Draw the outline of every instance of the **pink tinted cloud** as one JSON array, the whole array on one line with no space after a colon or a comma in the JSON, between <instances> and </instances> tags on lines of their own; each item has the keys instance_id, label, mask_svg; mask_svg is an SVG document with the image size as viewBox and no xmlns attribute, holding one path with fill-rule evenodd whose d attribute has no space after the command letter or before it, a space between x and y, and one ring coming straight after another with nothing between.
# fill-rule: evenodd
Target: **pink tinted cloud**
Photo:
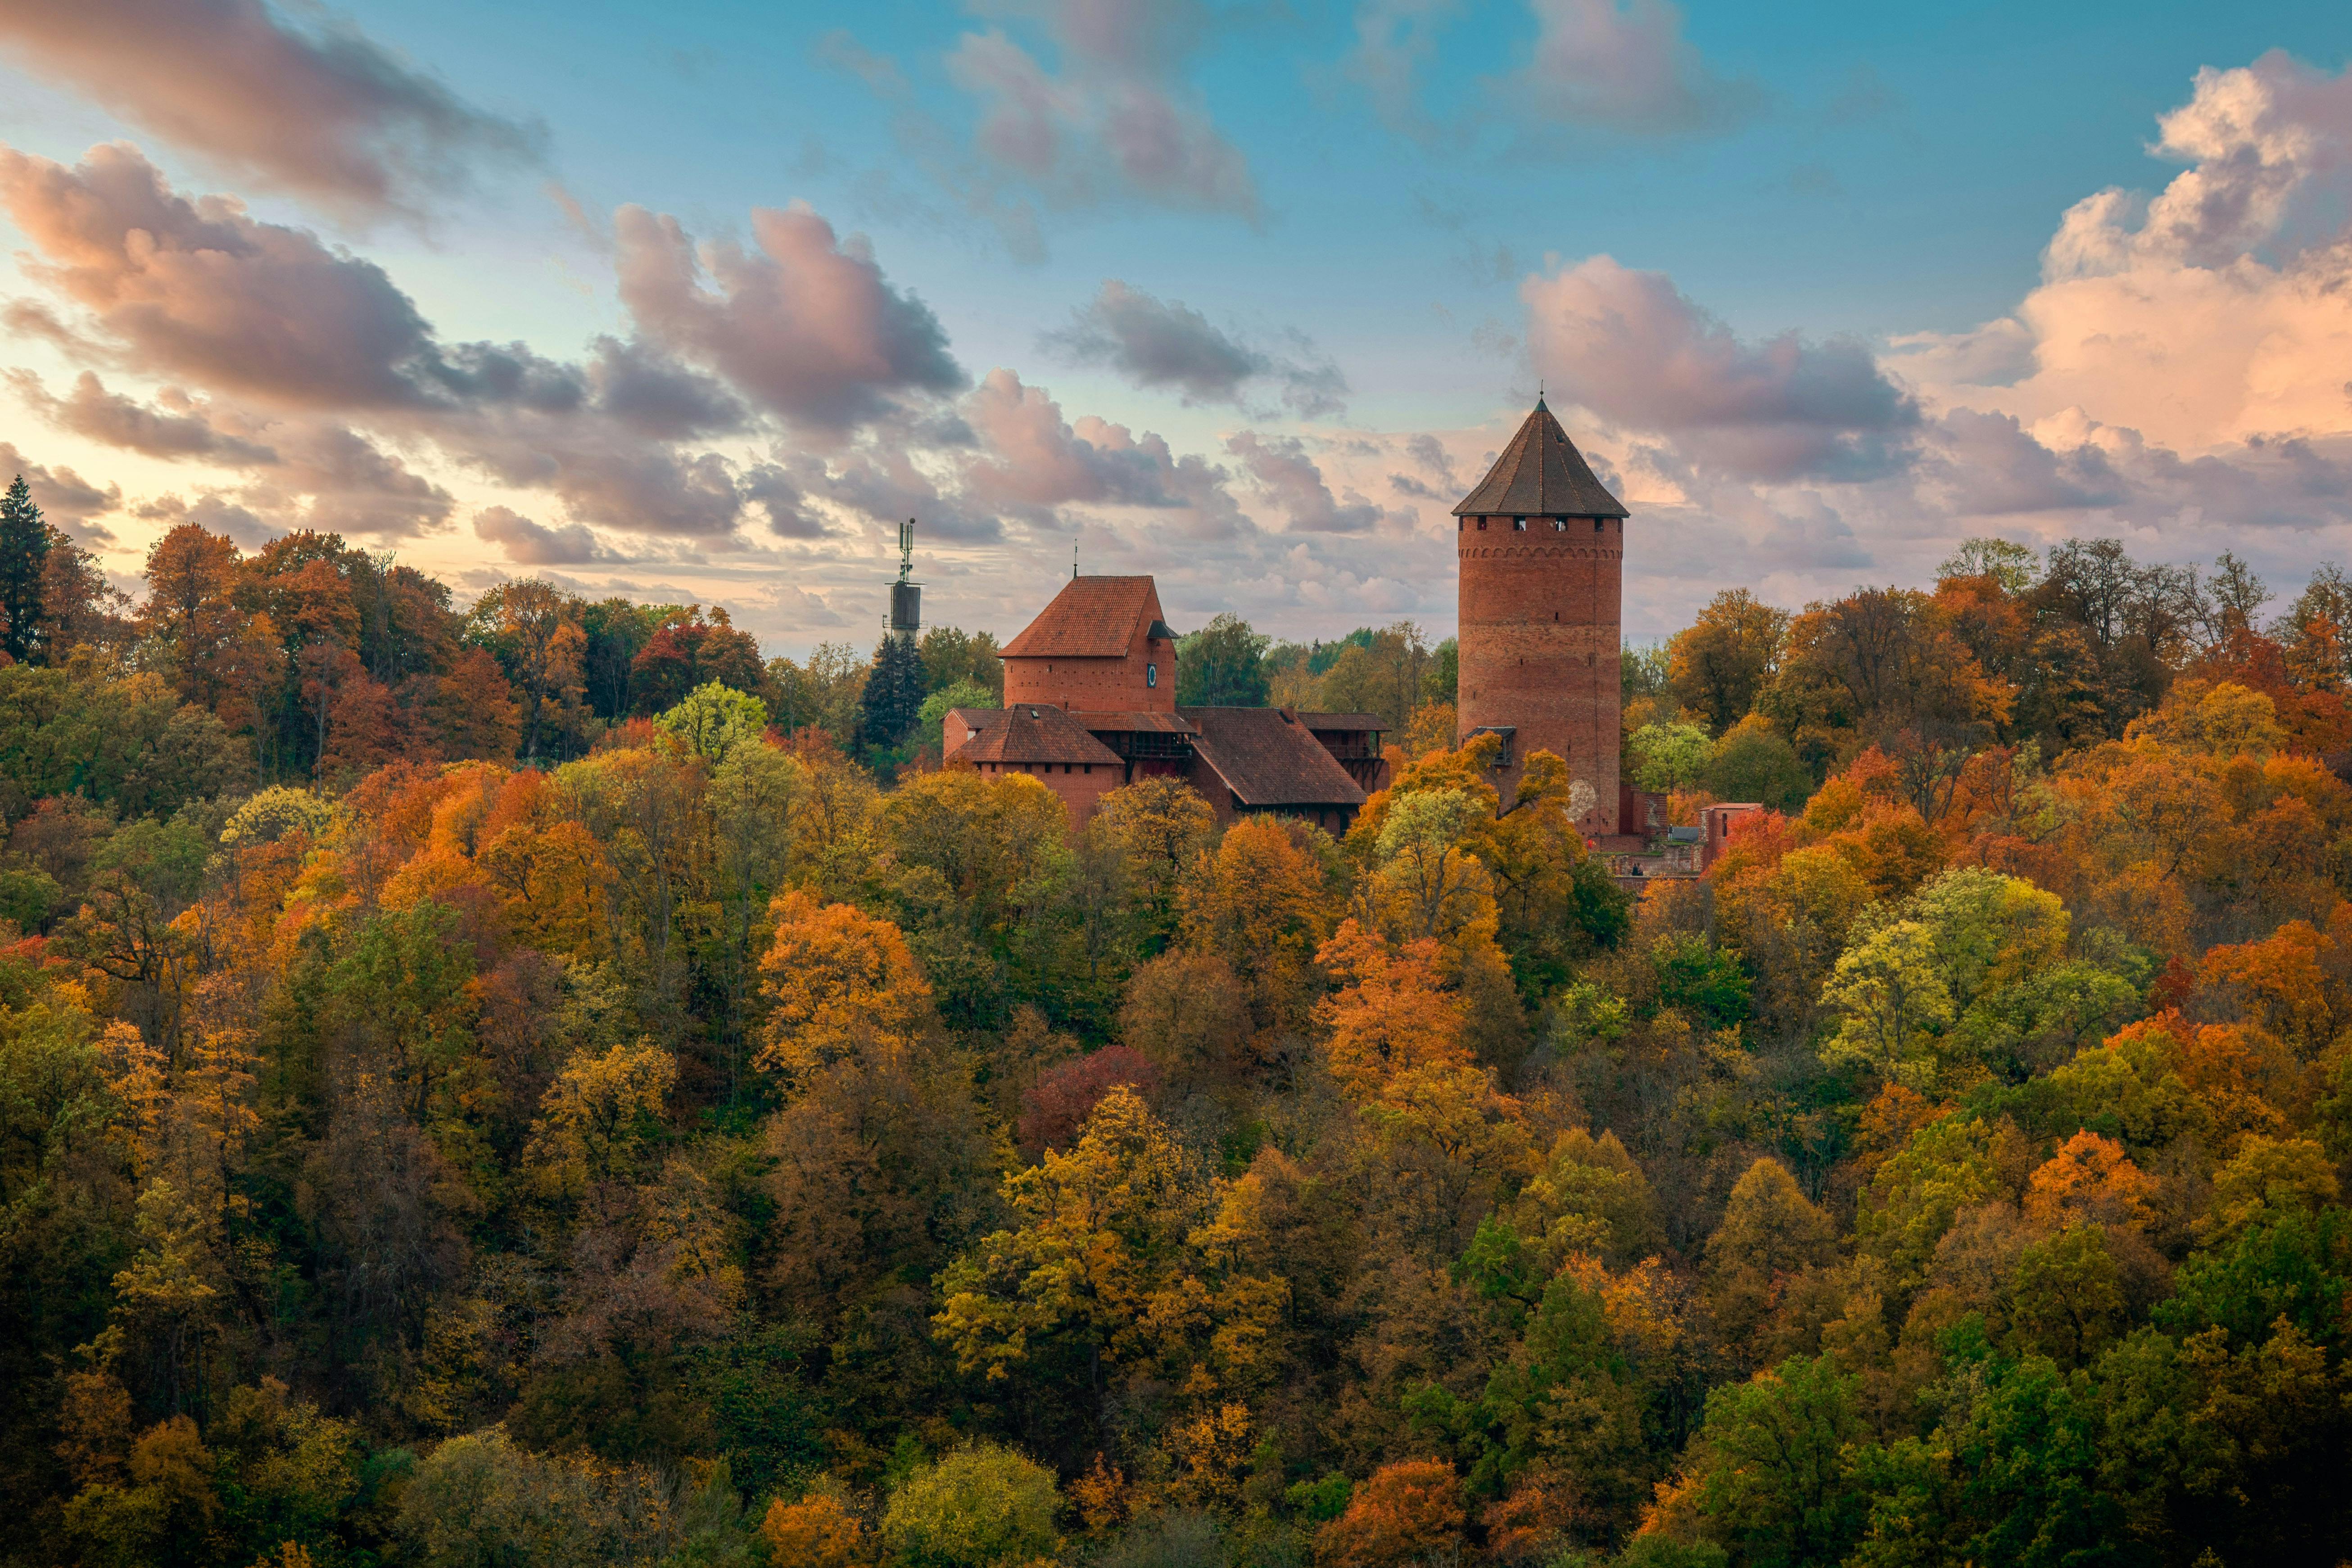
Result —
<instances>
[{"instance_id":1,"label":"pink tinted cloud","mask_svg":"<svg viewBox=\"0 0 2352 1568\"><path fill-rule=\"evenodd\" d=\"M1718 77L1683 36L1681 11L1666 0L1530 0L1538 30L1527 65L1497 85L1500 97L1534 119L1638 135L1684 134L1721 130L1748 119L1763 106L1764 94L1754 82Z\"/></svg>"},{"instance_id":2,"label":"pink tinted cloud","mask_svg":"<svg viewBox=\"0 0 2352 1568\"><path fill-rule=\"evenodd\" d=\"M191 200L170 191L158 169L127 143L98 146L75 168L0 147L0 204L40 254L26 272L88 313L80 329L125 366L288 405L389 408L424 401L411 371L431 350L430 329L406 296L372 262L330 249L306 231L254 220L232 199L212 195Z\"/></svg>"},{"instance_id":3,"label":"pink tinted cloud","mask_svg":"<svg viewBox=\"0 0 2352 1568\"><path fill-rule=\"evenodd\" d=\"M1881 372L1869 350L1856 342L1808 342L1793 331L1759 342L1746 341L1682 294L1665 274L1628 269L1604 255L1521 283L1537 367L1553 377L1562 395L1626 429L1670 436L1693 457L1748 478L1780 481L1809 475L1861 478L1900 465L1917 412L1905 393Z\"/></svg>"},{"instance_id":4,"label":"pink tinted cloud","mask_svg":"<svg viewBox=\"0 0 2352 1568\"><path fill-rule=\"evenodd\" d=\"M861 237L840 241L829 223L805 206L752 210L753 247L721 239L698 246L677 220L631 205L615 214L614 232L621 298L646 339L715 370L739 393L796 426L837 434L891 411L895 394L952 391L965 383L939 322L925 304L888 284Z\"/></svg>"},{"instance_id":5,"label":"pink tinted cloud","mask_svg":"<svg viewBox=\"0 0 2352 1568\"><path fill-rule=\"evenodd\" d=\"M463 185L473 165L532 159L541 138L534 130L476 109L331 13L314 12L315 25L302 27L259 0L0 0L0 45L45 77L64 79L110 110L184 148L269 184L355 211L412 206L425 194Z\"/></svg>"},{"instance_id":6,"label":"pink tinted cloud","mask_svg":"<svg viewBox=\"0 0 2352 1568\"><path fill-rule=\"evenodd\" d=\"M1059 57L1057 71L999 29L965 36L946 60L950 79L981 102L974 145L992 162L1029 180L1057 205L1085 205L1120 196L1181 208L1228 212L1256 222L1260 202L1244 156L1218 131L1183 72L1212 31L1213 16L1197 0L1035 0L1027 4L981 5L982 15L1020 18L1038 26Z\"/></svg>"}]
</instances>

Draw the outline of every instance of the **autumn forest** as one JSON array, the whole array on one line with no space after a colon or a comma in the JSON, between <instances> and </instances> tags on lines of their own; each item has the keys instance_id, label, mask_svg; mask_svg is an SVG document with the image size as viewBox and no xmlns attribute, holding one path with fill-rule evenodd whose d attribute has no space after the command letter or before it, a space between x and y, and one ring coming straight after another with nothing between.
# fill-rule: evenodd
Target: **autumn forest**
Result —
<instances>
[{"instance_id":1,"label":"autumn forest","mask_svg":"<svg viewBox=\"0 0 2352 1568\"><path fill-rule=\"evenodd\" d=\"M2263 584L2240 562L2152 565L2109 541L1967 544L1933 584L1786 608L1730 590L1670 640L1623 654L1626 768L1683 825L1712 801L1761 801L1704 876L1621 888L1571 823L1570 767L1539 752L1513 801L1496 794L1492 736L1455 747L1453 647L1403 624L1301 647L1223 616L1182 641L1181 700L1371 710L1388 725L1390 779L1341 837L1269 815L1233 822L1169 778L1116 790L1079 831L1037 780L940 765L941 712L998 700L996 642L978 631L771 658L718 607L593 602L524 579L461 606L445 584L327 534L290 533L255 552L185 523L155 543L135 600L40 517L19 480L0 524L0 1564L180 1568L1521 1568L2336 1563L2352 1519L2352 581Z\"/></svg>"}]
</instances>

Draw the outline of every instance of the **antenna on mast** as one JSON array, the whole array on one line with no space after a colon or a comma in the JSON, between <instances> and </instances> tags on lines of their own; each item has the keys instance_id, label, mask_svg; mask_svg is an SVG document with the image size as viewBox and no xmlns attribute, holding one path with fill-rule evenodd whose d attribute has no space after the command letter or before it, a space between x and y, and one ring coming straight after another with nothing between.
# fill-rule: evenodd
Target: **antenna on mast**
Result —
<instances>
[{"instance_id":1,"label":"antenna on mast","mask_svg":"<svg viewBox=\"0 0 2352 1568\"><path fill-rule=\"evenodd\" d=\"M1078 543L1074 538L1073 548L1072 577L1075 581L1079 574L1078 563Z\"/></svg>"},{"instance_id":2,"label":"antenna on mast","mask_svg":"<svg viewBox=\"0 0 2352 1568\"><path fill-rule=\"evenodd\" d=\"M911 578L915 519L909 518L898 530L900 561L897 578L891 584L890 608L887 629L888 637L906 642L914 641L919 629L919 585Z\"/></svg>"}]
</instances>

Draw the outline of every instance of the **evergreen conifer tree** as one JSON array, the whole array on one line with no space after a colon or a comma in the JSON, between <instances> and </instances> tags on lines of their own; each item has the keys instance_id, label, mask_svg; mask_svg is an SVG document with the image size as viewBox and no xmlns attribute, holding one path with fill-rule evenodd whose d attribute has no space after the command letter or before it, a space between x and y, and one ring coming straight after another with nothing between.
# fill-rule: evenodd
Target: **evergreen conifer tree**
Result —
<instances>
[{"instance_id":1,"label":"evergreen conifer tree","mask_svg":"<svg viewBox=\"0 0 2352 1568\"><path fill-rule=\"evenodd\" d=\"M32 501L26 481L19 473L0 499L0 616L5 616L5 628L0 630L0 647L17 663L28 662L40 644L44 621L43 584L45 562L52 542L40 509Z\"/></svg>"},{"instance_id":2,"label":"evergreen conifer tree","mask_svg":"<svg viewBox=\"0 0 2352 1568\"><path fill-rule=\"evenodd\" d=\"M916 725L927 689L919 654L912 641L887 635L877 648L862 699L861 737L869 750L885 751L900 746Z\"/></svg>"}]
</instances>

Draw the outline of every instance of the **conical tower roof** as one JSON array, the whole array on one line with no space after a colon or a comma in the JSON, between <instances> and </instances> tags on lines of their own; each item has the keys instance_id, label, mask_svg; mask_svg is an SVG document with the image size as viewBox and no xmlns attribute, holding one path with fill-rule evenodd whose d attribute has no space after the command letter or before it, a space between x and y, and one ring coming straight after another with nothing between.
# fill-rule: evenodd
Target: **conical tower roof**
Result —
<instances>
[{"instance_id":1,"label":"conical tower roof","mask_svg":"<svg viewBox=\"0 0 2352 1568\"><path fill-rule=\"evenodd\" d=\"M1456 515L1554 515L1624 518L1627 510L1603 487L1540 396L1537 405L1483 480L1452 511Z\"/></svg>"}]
</instances>

